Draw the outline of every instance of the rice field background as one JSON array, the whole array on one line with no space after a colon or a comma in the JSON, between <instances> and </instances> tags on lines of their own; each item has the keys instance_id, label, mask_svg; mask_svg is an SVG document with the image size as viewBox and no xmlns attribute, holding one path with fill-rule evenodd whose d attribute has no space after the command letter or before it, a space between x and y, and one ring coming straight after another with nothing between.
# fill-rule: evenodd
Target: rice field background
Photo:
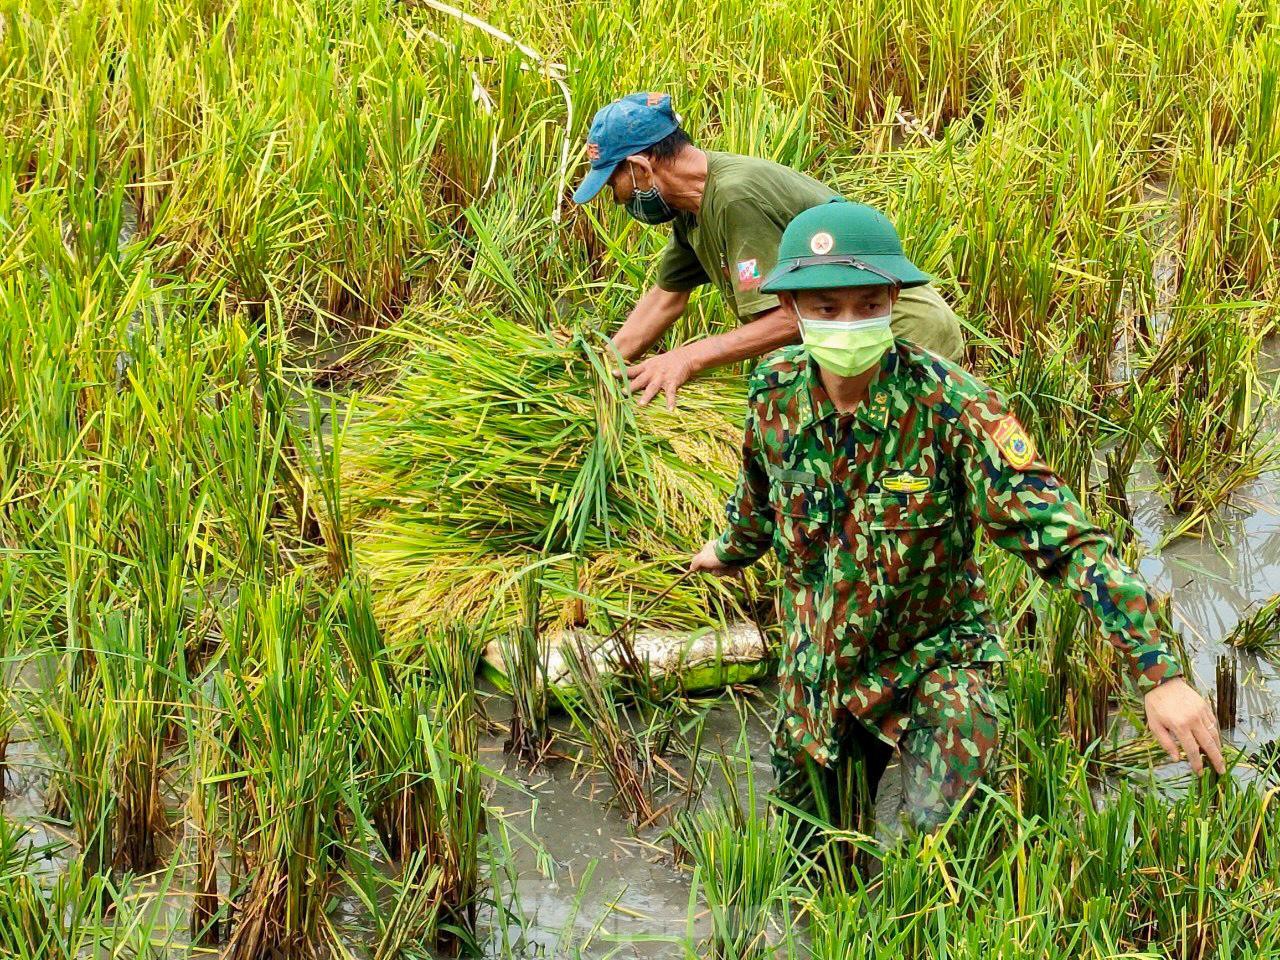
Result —
<instances>
[{"instance_id":1,"label":"rice field background","mask_svg":"<svg viewBox=\"0 0 1280 960\"><path fill-rule=\"evenodd\" d=\"M0 747L0 955L18 957L608 957L1269 957L1280 953L1275 697L1280 550L1274 422L1280 192L1280 6L1260 0L1013 0L493 4L298 0L0 1ZM593 110L635 89L668 91L699 145L775 158L884 209L966 323L970 366L1005 391L1044 452L1165 596L1162 613L1235 745L1231 776L1194 782L1135 731L1138 705L1072 599L1042 589L1012 557L982 553L1012 653L999 782L969 822L896 846L883 837L833 833L812 859L769 809L763 730L772 713L768 684L696 695L632 662L614 679L567 646L576 694L547 690L539 664L553 636L628 638L637 626L697 635L754 620L776 641L771 569L729 587L680 576L688 557L715 528L735 470L746 371L727 369L688 386L676 413L635 406L617 390L606 340L643 288L664 237L608 206L569 203ZM671 333L673 343L734 322L711 293ZM512 691L498 694L476 671L485 645L502 645Z\"/></svg>"}]
</instances>

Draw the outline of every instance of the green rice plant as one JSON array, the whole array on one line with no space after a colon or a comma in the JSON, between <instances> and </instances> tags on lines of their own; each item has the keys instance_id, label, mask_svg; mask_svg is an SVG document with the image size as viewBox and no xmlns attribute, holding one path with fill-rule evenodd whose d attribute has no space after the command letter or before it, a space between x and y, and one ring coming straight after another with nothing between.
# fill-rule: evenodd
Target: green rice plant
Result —
<instances>
[{"instance_id":1,"label":"green rice plant","mask_svg":"<svg viewBox=\"0 0 1280 960\"><path fill-rule=\"evenodd\" d=\"M1232 307L1222 304L1202 310L1190 305L1178 311L1164 345L1179 354L1170 380L1176 391L1160 426L1156 464L1165 479L1170 504L1176 511L1187 511L1198 504L1217 505L1231 489L1261 473L1275 459L1274 445L1258 416L1258 400L1267 394L1258 382L1256 360L1263 339L1273 320L1259 326L1245 321L1220 325L1217 318Z\"/></svg>"},{"instance_id":2,"label":"green rice plant","mask_svg":"<svg viewBox=\"0 0 1280 960\"><path fill-rule=\"evenodd\" d=\"M548 722L548 706L550 695L548 688L547 664L549 645L541 625L541 584L536 575L537 571L529 571L517 583L522 611L522 622L511 631L499 637L499 648L506 675L511 687L512 709L508 738L504 743L504 750L515 753L521 761L533 767L540 765L551 744L551 732Z\"/></svg>"},{"instance_id":3,"label":"green rice plant","mask_svg":"<svg viewBox=\"0 0 1280 960\"><path fill-rule=\"evenodd\" d=\"M44 685L54 693L41 699L30 713L31 724L55 763L46 795L46 804L50 814L65 818L73 829L81 859L90 874L109 873L115 858L115 832L119 795L103 772L115 769L120 740L113 735L119 724L119 703L105 696L101 678L89 673L74 681L67 675L67 657L60 668L47 670Z\"/></svg>"},{"instance_id":4,"label":"green rice plant","mask_svg":"<svg viewBox=\"0 0 1280 960\"><path fill-rule=\"evenodd\" d=\"M286 468L283 459L284 428L280 422L264 422L260 414L260 403L249 389L231 391L224 401L208 409L202 417L198 432L207 442L193 450L193 459L205 469L205 486L213 514L220 519L214 529L224 562L231 568L248 573L260 571L274 572L280 564L275 522L280 510L278 502L279 478Z\"/></svg>"},{"instance_id":5,"label":"green rice plant","mask_svg":"<svg viewBox=\"0 0 1280 960\"><path fill-rule=\"evenodd\" d=\"M1275 594L1244 615L1224 640L1230 646L1271 657L1280 652L1280 594Z\"/></svg>"},{"instance_id":6,"label":"green rice plant","mask_svg":"<svg viewBox=\"0 0 1280 960\"><path fill-rule=\"evenodd\" d=\"M423 849L407 858L403 875L390 878L378 868L376 863L364 863L359 855L352 858L357 865L347 873L350 885L370 915L374 932L368 954L376 960L392 960L425 956L423 945L436 942L441 906L438 893L442 875L441 868L428 866L429 852Z\"/></svg>"},{"instance_id":7,"label":"green rice plant","mask_svg":"<svg viewBox=\"0 0 1280 960\"><path fill-rule=\"evenodd\" d=\"M135 610L127 613L114 611L103 614L101 628L92 632L92 646L101 682L101 694L113 725L106 732L115 741L111 766L105 771L114 799L113 863L118 869L146 874L158 865L160 852L157 844L169 834L169 818L161 792L162 780L169 759L165 755L173 730L173 712L185 693L185 659L184 634L171 631Z\"/></svg>"},{"instance_id":8,"label":"green rice plant","mask_svg":"<svg viewBox=\"0 0 1280 960\"><path fill-rule=\"evenodd\" d=\"M358 580L346 580L329 603L334 638L345 655L344 682L353 704L352 731L362 785L361 817L367 817L380 854L396 866L393 895L399 904L395 924L379 916L381 947L387 957L395 956L410 942L409 929L455 950L474 935L476 901L480 887L479 852L485 821L474 697L474 676L479 653L477 636L459 625L429 640L423 669L398 664L375 619L367 586ZM355 885L368 900L387 882L368 854L356 853Z\"/></svg>"},{"instance_id":9,"label":"green rice plant","mask_svg":"<svg viewBox=\"0 0 1280 960\"><path fill-rule=\"evenodd\" d=\"M474 941L480 888L479 851L485 827L480 768L475 758L475 721L463 712L467 705L454 702L439 684L420 678L408 678L381 711L385 714L376 729L389 732L385 741L374 744L370 733L365 747L389 753L397 748L396 732L403 724L398 770L390 779L372 774L367 792L369 809L385 858L396 866L390 876L364 854L354 854L354 868L348 874L358 894L369 905L377 937L376 956L388 958L402 956L414 944L428 942L454 953ZM378 903L387 890L394 903L389 913Z\"/></svg>"},{"instance_id":10,"label":"green rice plant","mask_svg":"<svg viewBox=\"0 0 1280 960\"><path fill-rule=\"evenodd\" d=\"M594 755L614 789L616 799L628 819L638 826L648 826L657 816L652 797L653 764L648 742L637 736L625 715L615 688L618 682L612 675L602 675L596 664L594 653L579 636L565 642L561 649L573 686L572 693L553 688L575 727L591 746Z\"/></svg>"},{"instance_id":11,"label":"green rice plant","mask_svg":"<svg viewBox=\"0 0 1280 960\"><path fill-rule=\"evenodd\" d=\"M955 956L1021 956L1028 945L1049 956L1112 956L1123 951L1181 957L1232 955L1225 944L1262 957L1275 922L1268 909L1258 907L1272 898L1275 865L1264 835L1273 816L1273 792L1202 784L1172 802L1145 783L1120 783L1100 796L1088 790L1080 760L1065 754L1044 765L1031 757L1037 777L1062 781L1066 789L1054 789L1056 809L1031 809L996 793L984 794L968 819L884 848L882 868L876 876L854 875L852 884L825 880L810 908L813 957L880 957L883 950L930 956L940 942Z\"/></svg>"},{"instance_id":12,"label":"green rice plant","mask_svg":"<svg viewBox=\"0 0 1280 960\"><path fill-rule=\"evenodd\" d=\"M298 459L295 469L306 494L305 500L312 502L311 490L315 488L321 505L313 514L320 528L317 536L311 538L323 545L326 569L331 579L336 582L351 571L352 555L351 537L343 511L344 500L341 489L342 455L345 434L353 409L349 406L344 418L339 423L337 405L331 399L327 414L328 422L332 428L327 437L319 399L313 391L307 389L305 396L308 431L301 437L302 430L293 429L291 447Z\"/></svg>"},{"instance_id":13,"label":"green rice plant","mask_svg":"<svg viewBox=\"0 0 1280 960\"><path fill-rule=\"evenodd\" d=\"M363 708L357 715L360 725L359 743L369 784L366 791L371 819L377 827L383 845L393 859L403 858L433 843L432 788L422 775L423 760L418 719L430 713L435 689L427 676L403 675L394 662L371 609L367 592L357 582L338 595L338 633L346 655L347 685Z\"/></svg>"},{"instance_id":14,"label":"green rice plant","mask_svg":"<svg viewBox=\"0 0 1280 960\"><path fill-rule=\"evenodd\" d=\"M797 839L798 820L773 815L759 802L749 756L741 762L746 790L744 798L735 790L730 797L722 797L697 812L682 812L667 831L693 863L693 894L700 890L711 918L711 933L698 955L733 960L770 956L768 930L771 922L781 921L786 932L790 900L796 893L803 876L801 851ZM725 777L737 778L737 762L724 760Z\"/></svg>"},{"instance_id":15,"label":"green rice plant","mask_svg":"<svg viewBox=\"0 0 1280 960\"><path fill-rule=\"evenodd\" d=\"M0 800L7 794L8 752L10 740L20 717L20 691L16 681L23 666L43 639L40 635L43 628L40 608L37 599L29 589L30 566L16 557L5 556L0 572Z\"/></svg>"},{"instance_id":16,"label":"green rice plant","mask_svg":"<svg viewBox=\"0 0 1280 960\"><path fill-rule=\"evenodd\" d=\"M88 955L130 956L143 960L162 960L176 944L164 928L163 919L126 889L114 886L108 878L88 871L82 861L72 861L58 876L43 874L37 867L39 857L50 852L48 848L34 846L24 828L5 817L0 817L0 953L14 960L71 960ZM173 880L171 871L155 879L156 895L165 896Z\"/></svg>"},{"instance_id":17,"label":"green rice plant","mask_svg":"<svg viewBox=\"0 0 1280 960\"><path fill-rule=\"evenodd\" d=\"M1244 141L1231 150L1214 143L1208 125L1201 127L1201 136L1178 151L1173 161L1173 181L1178 198L1179 293L1188 301L1213 290L1250 297L1274 287L1274 252L1278 235L1275 221L1280 212L1280 177L1273 171L1275 152L1280 146L1274 133ZM1273 52L1269 58L1270 82L1260 87L1260 111L1273 100L1277 63ZM1270 148L1270 159L1259 161Z\"/></svg>"},{"instance_id":18,"label":"green rice plant","mask_svg":"<svg viewBox=\"0 0 1280 960\"><path fill-rule=\"evenodd\" d=\"M189 754L192 758L192 790L188 803L188 820L194 851L195 886L190 909L188 931L193 944L212 946L221 942L224 925L224 904L219 891L219 827L222 813L220 805L223 746L213 738L218 726L212 722L203 722L198 708L188 700L186 724Z\"/></svg>"},{"instance_id":19,"label":"green rice plant","mask_svg":"<svg viewBox=\"0 0 1280 960\"><path fill-rule=\"evenodd\" d=\"M28 872L7 873L0 883L0 947L6 956L21 960L72 960L99 941L99 933L111 922L107 919L114 900L109 881L74 864L69 873L47 890Z\"/></svg>"},{"instance_id":20,"label":"green rice plant","mask_svg":"<svg viewBox=\"0 0 1280 960\"><path fill-rule=\"evenodd\" d=\"M280 956L310 957L330 936L325 916L347 840L343 812L356 802L349 728L353 697L338 684L326 632L314 622L320 607L316 591L296 574L264 592L242 590L240 624L252 631L229 650L225 666L211 677L218 710L225 712L221 742L230 803L239 808L238 815L225 825L243 838L232 847L232 876L242 878L243 886L229 892L235 903L227 956L246 959L272 952Z\"/></svg>"},{"instance_id":21,"label":"green rice plant","mask_svg":"<svg viewBox=\"0 0 1280 960\"><path fill-rule=\"evenodd\" d=\"M327 131L312 127L301 178L317 201L307 217L320 225L320 256L305 256L306 269L290 275L313 273L321 281L314 296L322 310L349 324L383 322L403 308L410 294L410 281L423 267L442 232L436 221L441 181L432 168L442 134L455 128L433 109L438 77L427 71L405 70L404 63L437 56L437 45L417 31L403 29L392 17L389 24L375 14L358 31L359 42L370 44L372 54L349 81L337 71L310 78L316 87L306 95L323 97L333 104ZM327 42L320 22L309 40L313 51Z\"/></svg>"}]
</instances>

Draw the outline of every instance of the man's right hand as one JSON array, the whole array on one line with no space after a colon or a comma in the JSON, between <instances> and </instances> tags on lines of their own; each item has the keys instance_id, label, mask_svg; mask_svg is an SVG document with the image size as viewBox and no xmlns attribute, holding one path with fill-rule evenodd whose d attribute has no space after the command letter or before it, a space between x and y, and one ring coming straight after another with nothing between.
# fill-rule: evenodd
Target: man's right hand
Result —
<instances>
[{"instance_id":1,"label":"man's right hand","mask_svg":"<svg viewBox=\"0 0 1280 960\"><path fill-rule=\"evenodd\" d=\"M710 539L692 559L688 568L689 572L704 572L719 576L740 576L743 568L741 565L726 564L720 560L715 549L717 539Z\"/></svg>"}]
</instances>

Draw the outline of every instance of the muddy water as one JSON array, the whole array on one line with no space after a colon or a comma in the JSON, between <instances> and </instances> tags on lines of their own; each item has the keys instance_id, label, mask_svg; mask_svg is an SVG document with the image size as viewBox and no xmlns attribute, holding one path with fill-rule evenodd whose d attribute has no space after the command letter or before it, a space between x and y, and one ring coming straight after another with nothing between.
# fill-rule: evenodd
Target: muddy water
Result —
<instances>
[{"instance_id":1,"label":"muddy water","mask_svg":"<svg viewBox=\"0 0 1280 960\"><path fill-rule=\"evenodd\" d=\"M635 832L609 801L611 789L602 777L573 770L569 762L554 763L532 778L501 758L496 740L487 746L488 765L501 764L505 774L521 781L538 800L533 812L529 798L513 789L500 786L494 798L518 828L535 836L538 849L526 842L514 842L515 861L519 874L515 907L525 918L524 941L535 956L572 956L574 947L584 956L671 957L682 955L674 944L683 943L691 928L695 938L707 933L706 919L697 915L689 928L690 875L672 863L670 843L661 838L661 826ZM706 720L701 764L713 764L715 754L742 755L739 741L743 727L734 699L742 703L755 780L761 792L772 784L767 751L768 732L764 720L772 709L768 687L722 696L711 707ZM710 776L703 798L722 793L718 771ZM538 864L549 858L553 866L552 877L542 876ZM509 708L495 699L495 716L503 717Z\"/></svg>"}]
</instances>

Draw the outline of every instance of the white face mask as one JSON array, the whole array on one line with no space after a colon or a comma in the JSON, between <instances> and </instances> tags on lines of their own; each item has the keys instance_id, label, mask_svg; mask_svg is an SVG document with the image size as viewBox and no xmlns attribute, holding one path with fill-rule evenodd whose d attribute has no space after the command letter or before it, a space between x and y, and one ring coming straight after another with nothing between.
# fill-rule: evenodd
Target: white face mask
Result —
<instances>
[{"instance_id":1,"label":"white face mask","mask_svg":"<svg viewBox=\"0 0 1280 960\"><path fill-rule=\"evenodd\" d=\"M864 372L879 362L893 344L890 309L889 313L876 317L850 321L841 321L799 318L801 333L806 350L819 366L840 376L851 377Z\"/></svg>"}]
</instances>

